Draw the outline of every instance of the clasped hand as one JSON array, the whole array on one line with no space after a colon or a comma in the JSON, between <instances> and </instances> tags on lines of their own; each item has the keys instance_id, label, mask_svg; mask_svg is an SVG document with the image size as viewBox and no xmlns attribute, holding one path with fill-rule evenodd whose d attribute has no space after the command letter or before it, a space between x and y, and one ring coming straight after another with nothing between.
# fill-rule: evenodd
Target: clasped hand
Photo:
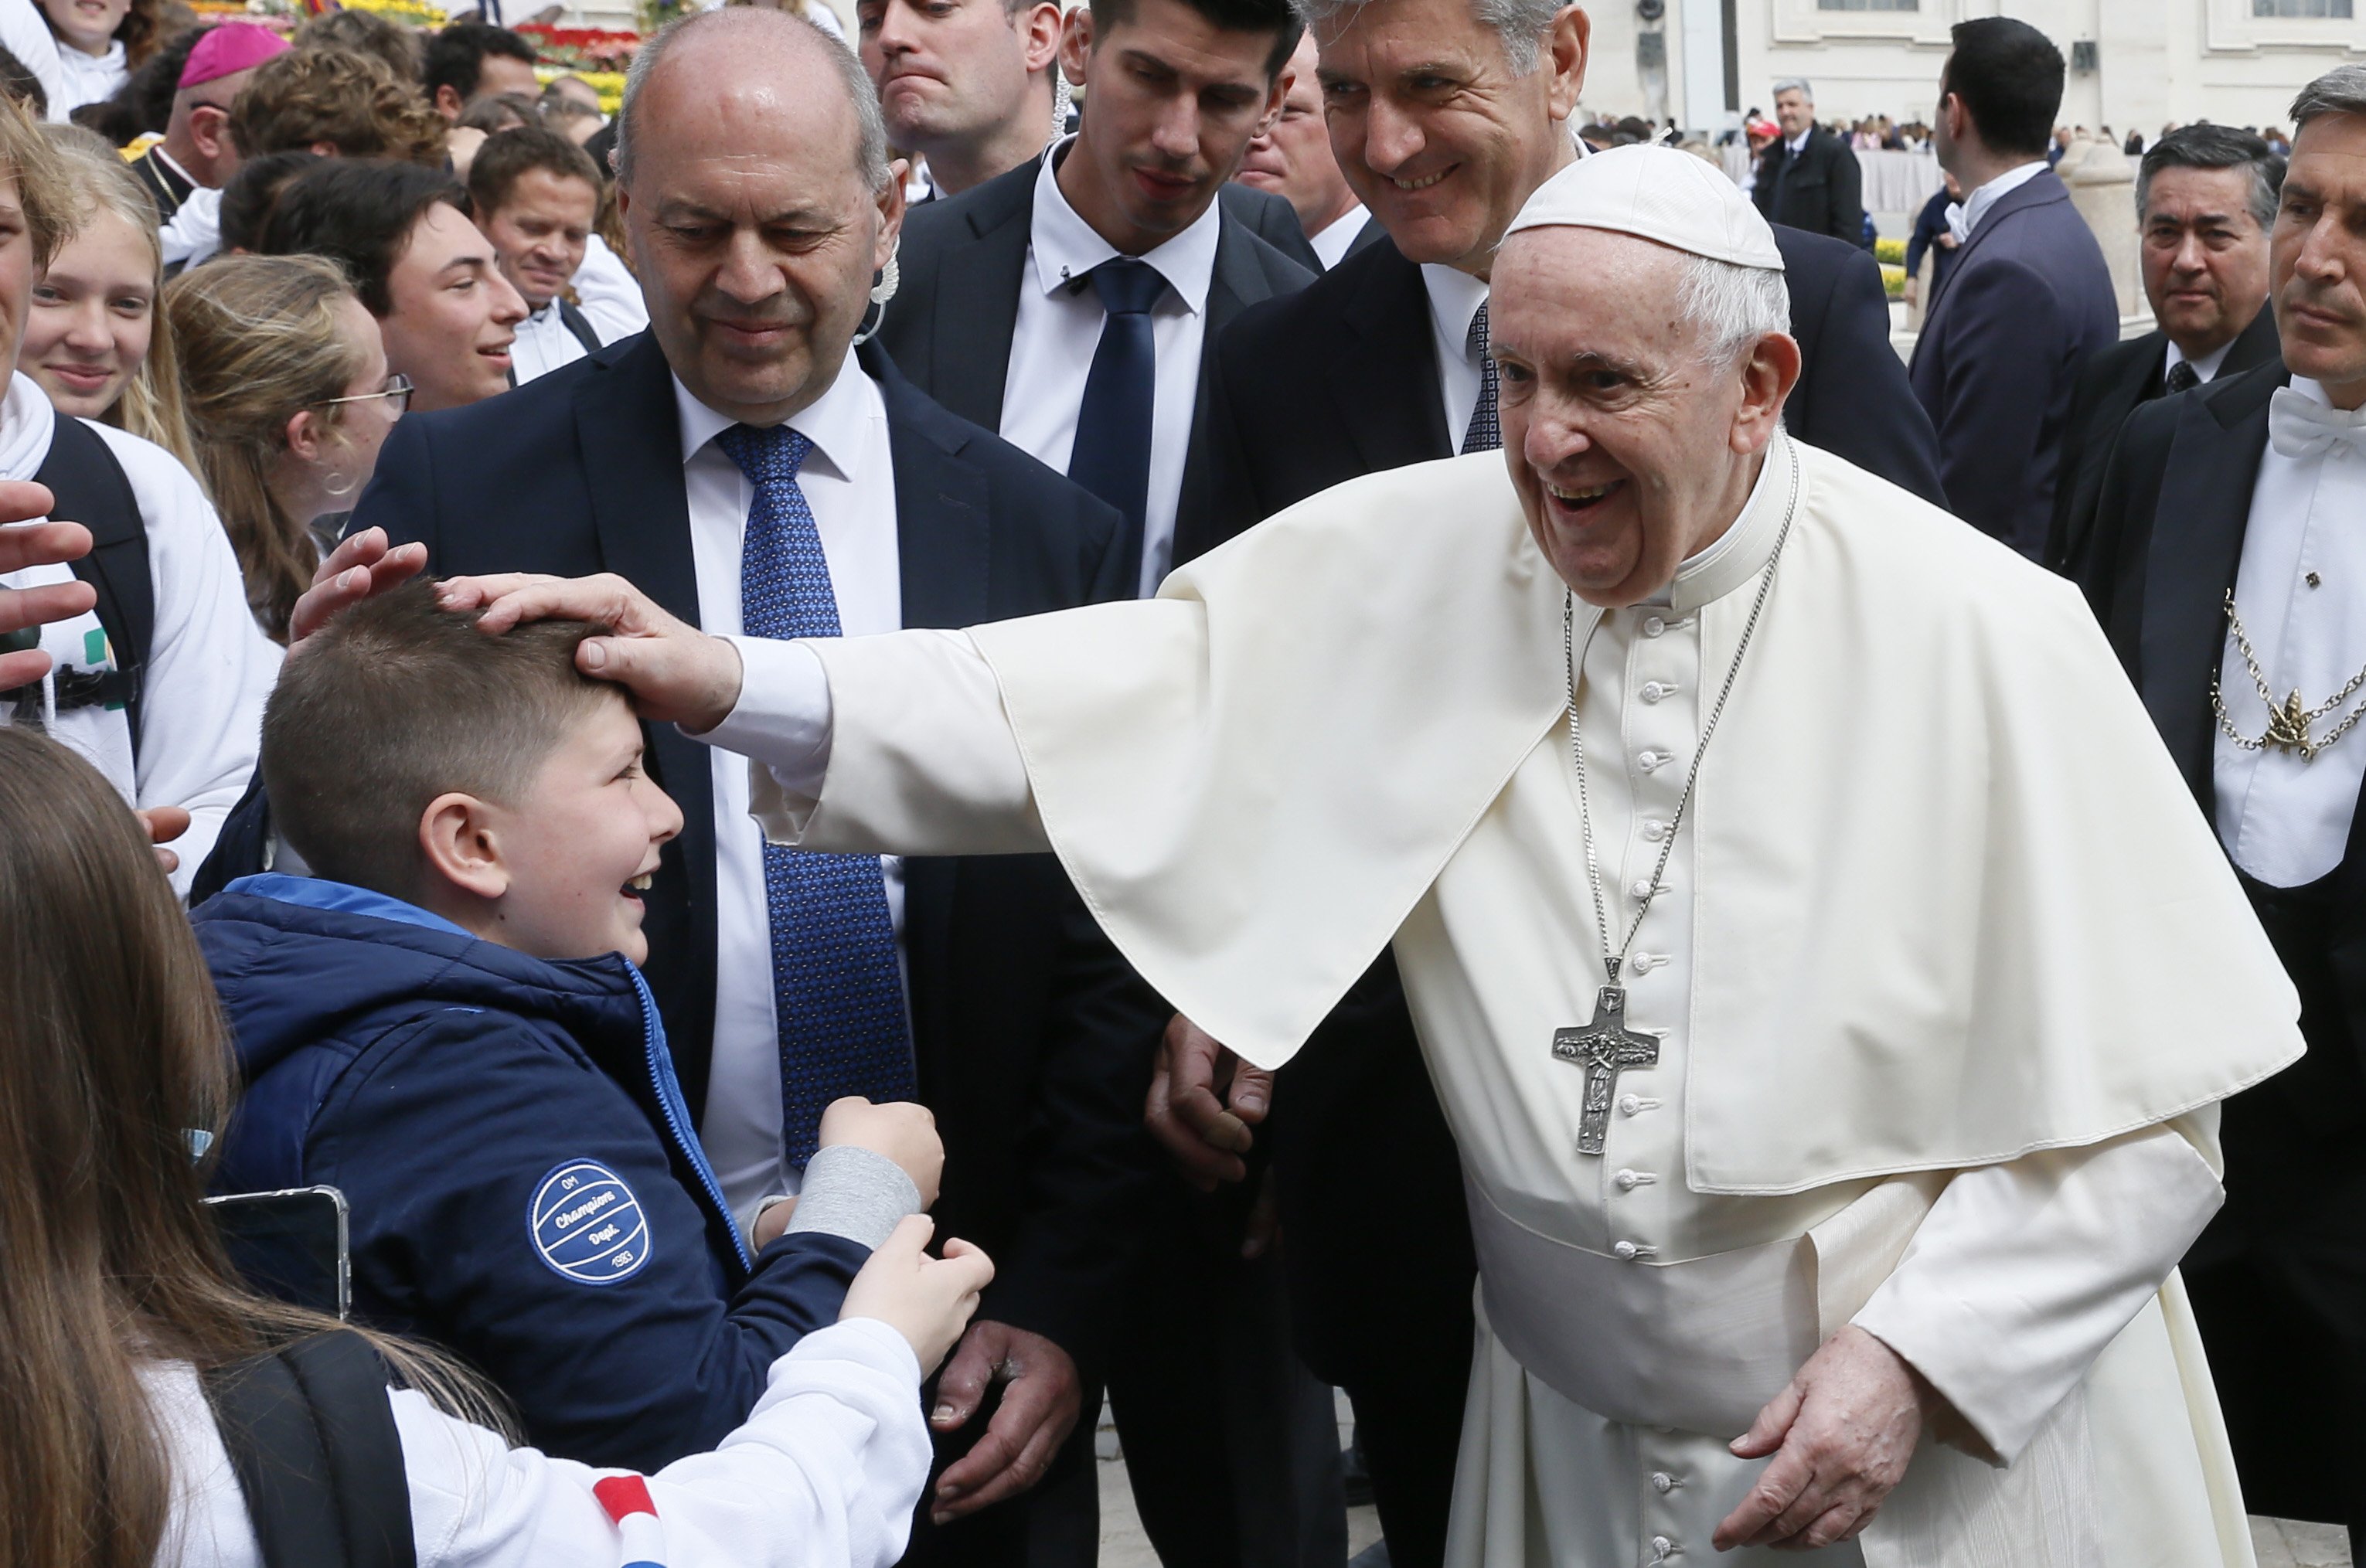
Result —
<instances>
[{"instance_id":1,"label":"clasped hand","mask_svg":"<svg viewBox=\"0 0 2366 1568\"><path fill-rule=\"evenodd\" d=\"M1748 1494L1714 1533L1713 1545L1721 1551L1748 1545L1806 1551L1853 1539L1865 1529L1904 1474L1926 1422L1944 1406L1940 1394L1907 1361L1874 1335L1850 1325L1824 1343L1730 1449L1739 1459L1774 1457Z\"/></svg>"}]
</instances>

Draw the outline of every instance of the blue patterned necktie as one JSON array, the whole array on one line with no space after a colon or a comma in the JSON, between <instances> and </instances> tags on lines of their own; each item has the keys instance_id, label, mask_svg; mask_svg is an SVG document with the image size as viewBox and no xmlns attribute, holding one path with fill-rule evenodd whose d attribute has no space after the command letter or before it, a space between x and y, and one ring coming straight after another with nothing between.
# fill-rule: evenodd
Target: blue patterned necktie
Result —
<instances>
[{"instance_id":1,"label":"blue patterned necktie","mask_svg":"<svg viewBox=\"0 0 2366 1568\"><path fill-rule=\"evenodd\" d=\"M1499 382L1496 365L1489 353L1489 305L1483 301L1473 318L1466 337L1466 355L1476 353L1481 365L1482 387L1459 450L1461 454L1497 450L1502 446L1498 409Z\"/></svg>"},{"instance_id":2,"label":"blue patterned necktie","mask_svg":"<svg viewBox=\"0 0 2366 1568\"><path fill-rule=\"evenodd\" d=\"M915 1075L895 935L878 857L806 853L767 842L763 852L782 1080L783 1158L800 1170L817 1148L818 1121L831 1100L856 1093L876 1102L914 1098ZM786 425L760 430L737 424L715 437L715 444L737 465L755 490L743 542L741 631L749 636L784 639L841 636L838 608L816 521L796 477L812 442Z\"/></svg>"}]
</instances>

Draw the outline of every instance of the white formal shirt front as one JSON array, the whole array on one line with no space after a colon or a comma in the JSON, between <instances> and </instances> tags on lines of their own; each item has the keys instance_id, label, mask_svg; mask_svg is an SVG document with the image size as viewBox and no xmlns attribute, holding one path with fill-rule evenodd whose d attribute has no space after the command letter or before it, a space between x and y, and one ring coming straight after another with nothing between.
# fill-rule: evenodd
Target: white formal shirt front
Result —
<instances>
[{"instance_id":1,"label":"white formal shirt front","mask_svg":"<svg viewBox=\"0 0 2366 1568\"><path fill-rule=\"evenodd\" d=\"M553 298L517 324L512 352L514 384L521 386L585 356L590 351L563 319L558 302Z\"/></svg>"},{"instance_id":2,"label":"white formal shirt front","mask_svg":"<svg viewBox=\"0 0 2366 1568\"><path fill-rule=\"evenodd\" d=\"M2165 377L2180 364L2191 364L2200 384L2207 384L2215 379L2231 352L2233 339L2200 358L2190 358L2173 340L2169 342L2166 349L2163 373Z\"/></svg>"},{"instance_id":3,"label":"white formal shirt front","mask_svg":"<svg viewBox=\"0 0 2366 1568\"><path fill-rule=\"evenodd\" d=\"M1473 350L1468 338L1473 319L1490 297L1489 281L1441 263L1424 263L1420 268L1428 302L1439 376L1438 385L1450 449L1459 454L1482 389L1484 355Z\"/></svg>"},{"instance_id":4,"label":"white formal shirt front","mask_svg":"<svg viewBox=\"0 0 2366 1568\"><path fill-rule=\"evenodd\" d=\"M1056 171L1070 137L1042 160L1033 199L1029 253L1020 286L998 434L1060 473L1069 469L1085 387L1107 317L1087 274L1120 253L1078 214L1057 186ZM1157 271L1169 286L1151 312L1155 362L1153 427L1139 592L1155 593L1172 562L1175 522L1197 398L1207 307L1222 223L1221 205L1214 201L1188 229L1138 258Z\"/></svg>"},{"instance_id":5,"label":"white formal shirt front","mask_svg":"<svg viewBox=\"0 0 2366 1568\"><path fill-rule=\"evenodd\" d=\"M2343 442L2304 458L2285 457L2270 442L2261 458L2244 537L2235 592L2236 607L2260 669L2279 701L2297 689L2304 710L2315 709L2366 668L2366 452ZM2366 723L2310 760L2281 748L2243 749L2219 730L2214 749L2215 826L2233 860L2245 871L2272 887L2296 887L2320 879L2342 862L2366 767ZM2269 715L2229 628L2221 658L2220 687L2229 722L2247 737L2262 736ZM2312 739L2320 741L2366 698L2362 689L2310 727ZM2331 406L2319 383L2295 375L2290 390L2321 406Z\"/></svg>"},{"instance_id":6,"label":"white formal shirt front","mask_svg":"<svg viewBox=\"0 0 2366 1568\"><path fill-rule=\"evenodd\" d=\"M749 770L743 759L718 751L712 759L716 899L715 1008L710 1077L701 1136L732 1212L748 1226L759 1201L770 1193L796 1191L798 1174L781 1160L782 1096L771 933L760 830L749 816ZM798 477L820 536L843 634L856 636L900 629L902 615L894 472L887 420L881 392L850 353L837 378L818 399L786 422L814 442ZM677 379L675 391L701 624L708 633L736 638L741 633L741 577L744 534L755 490L714 438L737 421L698 401ZM890 911L902 946L903 883L901 860L887 857L882 863Z\"/></svg>"},{"instance_id":7,"label":"white formal shirt front","mask_svg":"<svg viewBox=\"0 0 2366 1568\"><path fill-rule=\"evenodd\" d=\"M1309 237L1309 242L1326 271L1338 265L1370 220L1369 209L1358 203L1316 234Z\"/></svg>"}]
</instances>

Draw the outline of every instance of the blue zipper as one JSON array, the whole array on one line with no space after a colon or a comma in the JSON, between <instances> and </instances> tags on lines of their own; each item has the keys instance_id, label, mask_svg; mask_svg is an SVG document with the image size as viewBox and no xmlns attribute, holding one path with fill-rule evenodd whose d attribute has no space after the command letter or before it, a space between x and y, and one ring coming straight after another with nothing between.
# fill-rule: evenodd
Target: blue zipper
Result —
<instances>
[{"instance_id":1,"label":"blue zipper","mask_svg":"<svg viewBox=\"0 0 2366 1568\"><path fill-rule=\"evenodd\" d=\"M744 1274L753 1274L753 1262L701 1145L689 1129L689 1117L671 1063L661 1020L652 995L637 966L625 961L642 1008L648 1066L657 1096L677 1146L689 1159L715 1213L721 1216Z\"/></svg>"}]
</instances>

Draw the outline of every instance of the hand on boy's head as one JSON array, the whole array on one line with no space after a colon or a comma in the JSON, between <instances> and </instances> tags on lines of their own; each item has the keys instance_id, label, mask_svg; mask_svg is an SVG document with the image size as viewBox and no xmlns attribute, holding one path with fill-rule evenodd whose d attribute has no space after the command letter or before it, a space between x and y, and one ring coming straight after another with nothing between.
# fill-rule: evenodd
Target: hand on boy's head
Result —
<instances>
[{"instance_id":1,"label":"hand on boy's head","mask_svg":"<svg viewBox=\"0 0 2366 1568\"><path fill-rule=\"evenodd\" d=\"M728 642L704 633L670 614L623 577L610 574L573 579L519 574L450 579L440 585L441 603L451 610L482 608L479 629L496 635L529 620L561 619L594 622L612 628L612 635L586 638L578 648L577 666L586 675L619 683L629 690L641 716L699 734L721 722L738 703L741 678L739 656Z\"/></svg>"},{"instance_id":2,"label":"hand on boy's head","mask_svg":"<svg viewBox=\"0 0 2366 1568\"><path fill-rule=\"evenodd\" d=\"M175 852L161 846L177 838L188 829L192 819L189 812L180 807L156 807L136 810L135 814L147 833L161 868L168 874L178 868L179 860Z\"/></svg>"},{"instance_id":3,"label":"hand on boy's head","mask_svg":"<svg viewBox=\"0 0 2366 1568\"><path fill-rule=\"evenodd\" d=\"M925 1250L935 1226L925 1215L906 1217L865 1264L849 1288L839 1319L870 1318L884 1322L903 1335L913 1349L924 1379L944 1359L976 1309L980 1294L995 1276L993 1263L981 1249L958 1238L946 1242L942 1260L930 1259Z\"/></svg>"},{"instance_id":4,"label":"hand on boy's head","mask_svg":"<svg viewBox=\"0 0 2366 1568\"><path fill-rule=\"evenodd\" d=\"M875 1103L857 1095L836 1100L825 1109L817 1133L820 1146L849 1145L863 1148L890 1159L907 1173L918 1190L922 1208L932 1206L938 1195L945 1151L930 1109L912 1101Z\"/></svg>"},{"instance_id":5,"label":"hand on boy's head","mask_svg":"<svg viewBox=\"0 0 2366 1568\"><path fill-rule=\"evenodd\" d=\"M416 543L390 547L384 529L372 527L343 540L317 567L312 586L298 600L290 614L290 656L297 653L304 640L321 629L337 614L361 601L409 580L426 566L426 546Z\"/></svg>"}]
</instances>

